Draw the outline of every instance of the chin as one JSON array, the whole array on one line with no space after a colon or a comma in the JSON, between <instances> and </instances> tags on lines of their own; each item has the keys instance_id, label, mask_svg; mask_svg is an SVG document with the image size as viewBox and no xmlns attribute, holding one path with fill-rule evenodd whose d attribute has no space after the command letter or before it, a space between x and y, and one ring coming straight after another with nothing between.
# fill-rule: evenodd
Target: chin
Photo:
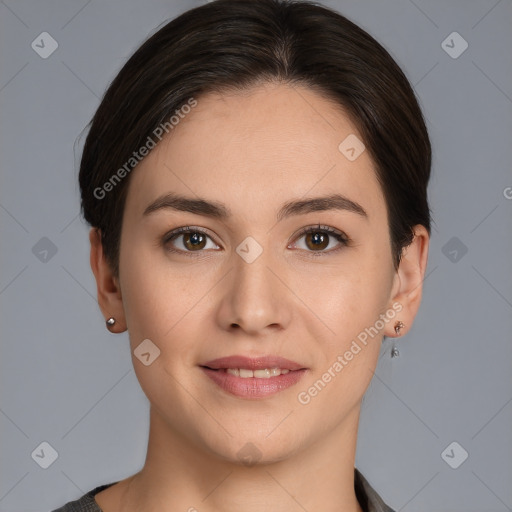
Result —
<instances>
[{"instance_id":1,"label":"chin","mask_svg":"<svg viewBox=\"0 0 512 512\"><path fill-rule=\"evenodd\" d=\"M300 448L297 446L292 446L293 442L289 435L285 443L281 437L276 435L275 439L268 438L266 433L258 435L257 433L249 434L245 436L238 435L234 437L230 437L214 442L210 439L208 443L208 450L224 461L229 463L248 467L265 465L277 463L287 459Z\"/></svg>"}]
</instances>

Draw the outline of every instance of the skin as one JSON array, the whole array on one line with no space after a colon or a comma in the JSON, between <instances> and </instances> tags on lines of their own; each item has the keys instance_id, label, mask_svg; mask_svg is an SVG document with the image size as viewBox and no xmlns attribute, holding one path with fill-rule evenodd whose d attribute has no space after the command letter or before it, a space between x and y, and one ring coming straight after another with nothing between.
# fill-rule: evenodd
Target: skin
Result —
<instances>
[{"instance_id":1,"label":"skin","mask_svg":"<svg viewBox=\"0 0 512 512\"><path fill-rule=\"evenodd\" d=\"M430 239L424 226L415 226L414 242L405 249L397 272L393 266L385 202L368 150L351 163L337 148L349 134L360 135L340 107L305 87L262 83L241 93L209 94L198 98L198 106L132 171L123 219L119 277L115 277L105 259L97 230L90 231L92 269L96 278L99 303L105 318L116 317L115 333L128 329L135 373L150 403L150 430L147 457L142 471L97 494L95 499L104 512L195 510L202 512L261 511L271 506L274 512L313 510L361 512L354 490L354 463L361 401L376 368L383 335L395 337L394 324L398 319L405 324L401 334L408 332L419 307ZM230 396L205 376L198 365L214 358L236 354L252 356L278 355L300 363L309 370L299 383L266 399L251 400ZM306 406L296 396L313 385L351 345L352 341L398 302L402 308ZM143 216L146 206L167 191L224 203L232 212L232 217L223 220L166 208ZM345 209L311 212L276 221L277 210L287 201L340 193L364 207L368 218ZM320 224L344 232L351 241L345 246L329 235L329 245L316 250L299 229ZM207 230L206 246L186 253L183 234L170 243L161 241L167 233L185 225ZM162 351L150 366L144 366L132 352L148 337ZM248 235L254 238L264 251L253 263L247 263L235 250ZM258 448L261 458L252 466L242 464L237 453L249 442Z\"/></svg>"}]
</instances>

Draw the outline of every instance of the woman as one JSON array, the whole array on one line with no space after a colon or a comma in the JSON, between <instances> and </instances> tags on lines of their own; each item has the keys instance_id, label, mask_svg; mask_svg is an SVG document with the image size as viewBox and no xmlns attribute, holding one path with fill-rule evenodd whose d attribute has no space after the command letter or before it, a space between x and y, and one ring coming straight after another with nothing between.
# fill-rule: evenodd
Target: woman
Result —
<instances>
[{"instance_id":1,"label":"woman","mask_svg":"<svg viewBox=\"0 0 512 512\"><path fill-rule=\"evenodd\" d=\"M98 300L109 330L117 334L128 330L136 375L151 405L148 450L143 470L124 480L98 487L58 511L132 512L264 510L392 511L354 466L360 405L376 366L383 336L394 337L408 333L419 307L428 252L430 218L427 194L432 149L421 111L407 79L392 58L371 36L342 16L317 4L276 0L218 0L188 11L164 26L135 52L112 83L93 118L82 156L80 175L83 214L90 225L91 265L97 282Z\"/></svg>"}]
</instances>

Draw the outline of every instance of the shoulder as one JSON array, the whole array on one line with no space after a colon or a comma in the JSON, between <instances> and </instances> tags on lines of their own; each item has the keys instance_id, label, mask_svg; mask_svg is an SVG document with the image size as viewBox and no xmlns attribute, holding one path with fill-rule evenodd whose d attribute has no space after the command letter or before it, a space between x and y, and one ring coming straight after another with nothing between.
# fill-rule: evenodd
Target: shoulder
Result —
<instances>
[{"instance_id":1,"label":"shoulder","mask_svg":"<svg viewBox=\"0 0 512 512\"><path fill-rule=\"evenodd\" d=\"M355 467L355 486L356 496L364 512L396 512L387 505L369 483L359 470Z\"/></svg>"},{"instance_id":2,"label":"shoulder","mask_svg":"<svg viewBox=\"0 0 512 512\"><path fill-rule=\"evenodd\" d=\"M114 482L102 485L95 488L89 491L77 500L71 501L65 504L61 507L50 512L102 512L101 508L99 507L94 498L95 495L105 489L113 485L118 482Z\"/></svg>"}]
</instances>

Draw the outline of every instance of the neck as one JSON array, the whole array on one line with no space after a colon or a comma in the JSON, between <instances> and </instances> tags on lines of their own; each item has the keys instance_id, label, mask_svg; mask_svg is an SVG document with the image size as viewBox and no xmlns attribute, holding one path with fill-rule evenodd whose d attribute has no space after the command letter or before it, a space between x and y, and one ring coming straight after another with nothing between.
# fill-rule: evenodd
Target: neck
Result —
<instances>
[{"instance_id":1,"label":"neck","mask_svg":"<svg viewBox=\"0 0 512 512\"><path fill-rule=\"evenodd\" d=\"M353 512L362 512L354 491L354 470L359 408L355 408L338 430L329 433L314 444L284 460L246 466L240 463L222 459L216 454L208 453L170 429L158 412L152 406L150 416L150 429L146 461L141 471L126 480L118 508L123 512L139 511L150 512L169 512L177 510L205 512L234 512L242 509L246 512L259 512L271 507L274 512L313 510Z\"/></svg>"}]
</instances>

